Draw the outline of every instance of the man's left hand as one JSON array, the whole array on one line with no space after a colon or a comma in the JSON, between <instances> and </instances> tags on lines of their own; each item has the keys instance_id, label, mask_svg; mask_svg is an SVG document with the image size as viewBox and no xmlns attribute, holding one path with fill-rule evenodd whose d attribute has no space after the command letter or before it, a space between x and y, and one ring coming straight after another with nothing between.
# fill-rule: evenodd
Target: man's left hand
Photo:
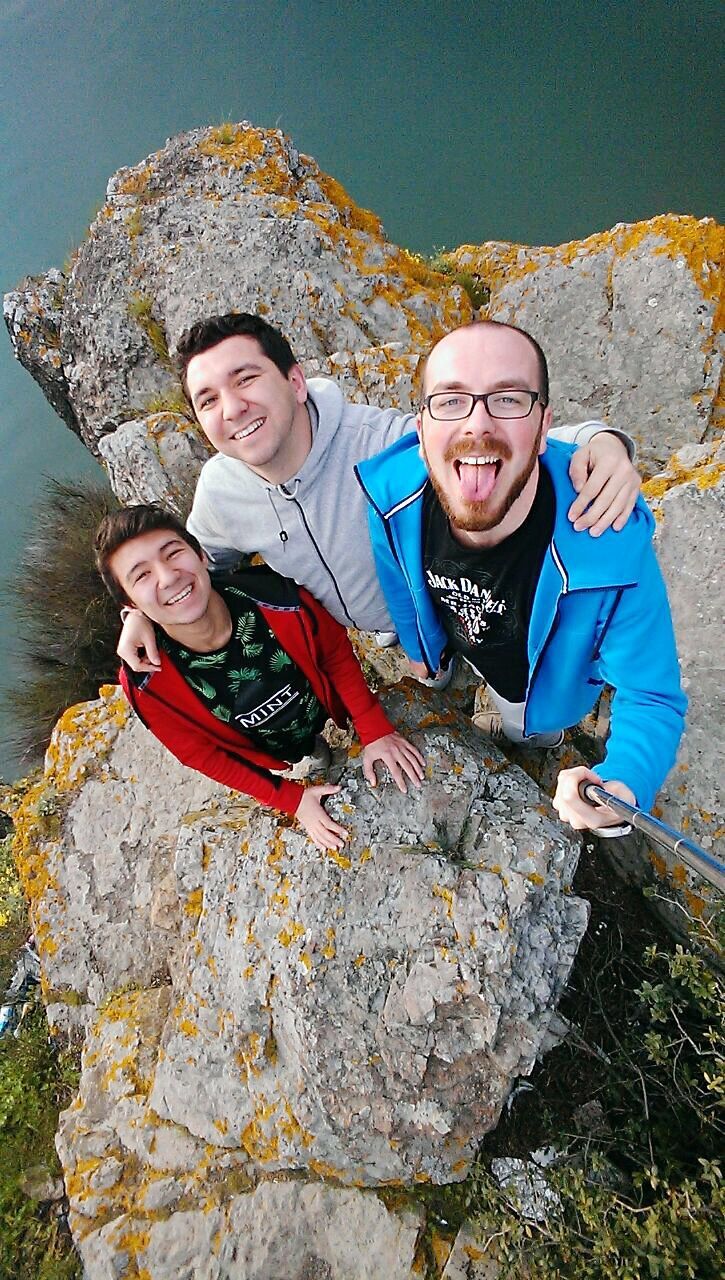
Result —
<instances>
[{"instance_id":1,"label":"man's left hand","mask_svg":"<svg viewBox=\"0 0 725 1280\"><path fill-rule=\"evenodd\" d=\"M419 750L405 738L395 732L378 739L364 748L363 755L363 771L367 780L373 788L378 784L374 767L377 760L386 764L400 792L407 793L406 777L415 788L419 787L425 772L425 761Z\"/></svg>"},{"instance_id":2,"label":"man's left hand","mask_svg":"<svg viewBox=\"0 0 725 1280\"><path fill-rule=\"evenodd\" d=\"M632 805L636 805L636 797L629 787L619 781L604 781L593 771L583 766L579 766L561 771L558 777L556 792L552 802L561 819L569 823L574 829L596 829L608 826L621 824L622 819L606 806L587 803L579 794L579 787L582 782L592 782Z\"/></svg>"},{"instance_id":3,"label":"man's left hand","mask_svg":"<svg viewBox=\"0 0 725 1280\"><path fill-rule=\"evenodd\" d=\"M609 432L599 432L588 444L576 450L570 463L570 477L578 496L569 509L568 516L577 531L588 530L592 537L597 537L611 526L618 532L624 527L634 507L640 488L640 476L630 461L625 444L619 437Z\"/></svg>"}]
</instances>

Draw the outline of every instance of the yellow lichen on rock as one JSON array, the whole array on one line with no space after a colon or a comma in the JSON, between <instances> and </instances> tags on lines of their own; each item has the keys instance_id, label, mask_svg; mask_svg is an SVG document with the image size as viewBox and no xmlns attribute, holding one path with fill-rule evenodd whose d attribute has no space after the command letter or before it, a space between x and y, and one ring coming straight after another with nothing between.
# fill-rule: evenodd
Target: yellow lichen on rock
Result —
<instances>
[{"instance_id":1,"label":"yellow lichen on rock","mask_svg":"<svg viewBox=\"0 0 725 1280\"><path fill-rule=\"evenodd\" d=\"M462 245L442 258L454 270L466 269L475 272L491 289L495 290L543 267L568 264L610 249L616 257L622 257L634 250L648 237L657 237L662 243L652 245L652 253L686 261L705 298L717 303L714 324L716 330L722 329L725 321L725 297L723 293L723 265L725 261L725 227L710 218L697 219L693 216L665 214L648 220L627 224L617 224L614 228L556 246L529 246L492 241L481 245Z\"/></svg>"}]
</instances>

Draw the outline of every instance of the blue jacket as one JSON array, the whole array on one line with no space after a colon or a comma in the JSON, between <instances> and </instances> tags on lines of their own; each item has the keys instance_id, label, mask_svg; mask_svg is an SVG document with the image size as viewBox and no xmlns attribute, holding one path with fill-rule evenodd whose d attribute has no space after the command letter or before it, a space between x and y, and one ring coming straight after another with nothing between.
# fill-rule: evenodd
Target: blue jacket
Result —
<instances>
[{"instance_id":1,"label":"blue jacket","mask_svg":"<svg viewBox=\"0 0 725 1280\"><path fill-rule=\"evenodd\" d=\"M540 461L552 478L555 494L555 526L534 597L528 637L529 676L524 719L525 734L552 733L577 723L593 707L605 682L615 690L606 756L597 773L605 780L621 780L632 789L640 806L648 809L674 761L684 726L686 699L681 690L674 636L665 588L652 545L653 517L641 499L622 533L609 530L597 539L575 531L566 514L575 494L568 475L571 447L551 440ZM432 675L437 671L447 639L427 588L423 565L422 507L428 476L418 448L418 436L413 432L354 468L369 503L369 526L378 575L403 648L412 660L424 660Z\"/></svg>"}]
</instances>

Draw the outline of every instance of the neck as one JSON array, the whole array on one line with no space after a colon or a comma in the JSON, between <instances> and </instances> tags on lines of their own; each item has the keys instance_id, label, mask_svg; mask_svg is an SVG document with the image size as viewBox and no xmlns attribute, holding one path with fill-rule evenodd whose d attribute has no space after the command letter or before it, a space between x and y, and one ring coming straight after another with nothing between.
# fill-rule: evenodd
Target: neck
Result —
<instances>
[{"instance_id":1,"label":"neck","mask_svg":"<svg viewBox=\"0 0 725 1280\"><path fill-rule=\"evenodd\" d=\"M207 653L223 647L230 639L232 628L231 616L223 599L216 591L212 590L206 612L195 622L174 627L163 628L170 637L193 652Z\"/></svg>"},{"instance_id":2,"label":"neck","mask_svg":"<svg viewBox=\"0 0 725 1280\"><path fill-rule=\"evenodd\" d=\"M254 467L250 468L270 483L276 485L283 484L295 477L308 457L312 447L312 429L310 416L307 404L303 403L297 407L289 437L285 444L270 461L259 468Z\"/></svg>"},{"instance_id":3,"label":"neck","mask_svg":"<svg viewBox=\"0 0 725 1280\"><path fill-rule=\"evenodd\" d=\"M496 546L510 536L524 523L532 508L537 491L539 476L539 465L537 461L521 493L498 524L489 529L478 531L471 531L460 529L449 521L452 537L462 545L482 548Z\"/></svg>"}]
</instances>

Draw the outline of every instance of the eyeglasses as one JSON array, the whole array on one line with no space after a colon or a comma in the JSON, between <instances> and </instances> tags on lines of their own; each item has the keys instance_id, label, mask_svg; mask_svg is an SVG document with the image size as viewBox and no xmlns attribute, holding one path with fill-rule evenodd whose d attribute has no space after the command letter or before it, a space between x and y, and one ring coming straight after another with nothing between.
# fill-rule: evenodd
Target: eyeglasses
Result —
<instances>
[{"instance_id":1,"label":"eyeglasses","mask_svg":"<svg viewBox=\"0 0 725 1280\"><path fill-rule=\"evenodd\" d=\"M423 401L422 407L427 408L432 418L437 420L450 421L465 419L472 414L476 402L482 401L488 414L496 419L519 419L528 417L537 401L544 407L545 401L541 394L535 391L515 389L506 389L489 393L474 393L447 391L435 393L426 397Z\"/></svg>"}]
</instances>

